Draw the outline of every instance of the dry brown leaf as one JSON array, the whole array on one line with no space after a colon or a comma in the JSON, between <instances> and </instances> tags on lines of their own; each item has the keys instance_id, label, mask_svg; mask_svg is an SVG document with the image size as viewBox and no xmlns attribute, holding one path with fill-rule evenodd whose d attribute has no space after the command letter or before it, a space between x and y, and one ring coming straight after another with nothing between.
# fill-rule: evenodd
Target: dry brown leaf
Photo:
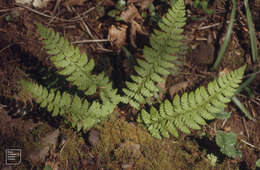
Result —
<instances>
[{"instance_id":1,"label":"dry brown leaf","mask_svg":"<svg viewBox=\"0 0 260 170\"><path fill-rule=\"evenodd\" d=\"M143 20L136 7L132 4L131 4L127 6L126 10L125 10L121 13L120 18L127 23L128 23L132 22L130 21L136 18L137 19Z\"/></svg>"},{"instance_id":2,"label":"dry brown leaf","mask_svg":"<svg viewBox=\"0 0 260 170\"><path fill-rule=\"evenodd\" d=\"M189 81L185 81L185 82L178 83L174 85L169 88L169 93L171 97L171 98L177 93L181 90L185 90L189 85L190 82Z\"/></svg>"},{"instance_id":3,"label":"dry brown leaf","mask_svg":"<svg viewBox=\"0 0 260 170\"><path fill-rule=\"evenodd\" d=\"M87 0L67 0L62 4L65 6L83 6L85 1Z\"/></svg>"},{"instance_id":4,"label":"dry brown leaf","mask_svg":"<svg viewBox=\"0 0 260 170\"><path fill-rule=\"evenodd\" d=\"M224 68L223 70L219 72L218 76L222 76L227 74L228 73L232 71L230 68Z\"/></svg>"},{"instance_id":5,"label":"dry brown leaf","mask_svg":"<svg viewBox=\"0 0 260 170\"><path fill-rule=\"evenodd\" d=\"M130 42L132 46L136 48L135 40L136 34L137 31L139 34L148 35L148 33L144 30L140 24L133 20L131 22L130 32L130 36L129 39L130 37Z\"/></svg>"},{"instance_id":6,"label":"dry brown leaf","mask_svg":"<svg viewBox=\"0 0 260 170\"><path fill-rule=\"evenodd\" d=\"M116 3L112 0L104 0L102 4L105 6L114 6L115 4Z\"/></svg>"},{"instance_id":7,"label":"dry brown leaf","mask_svg":"<svg viewBox=\"0 0 260 170\"><path fill-rule=\"evenodd\" d=\"M154 0L128 0L129 5L130 3L134 3L139 6L140 6L142 10L147 9L153 1Z\"/></svg>"},{"instance_id":8,"label":"dry brown leaf","mask_svg":"<svg viewBox=\"0 0 260 170\"><path fill-rule=\"evenodd\" d=\"M117 27L114 25L113 25L109 28L108 33L108 38L110 41L113 48L115 48L118 52L121 51L121 47L125 45L126 43L126 37L127 25L121 25Z\"/></svg>"},{"instance_id":9,"label":"dry brown leaf","mask_svg":"<svg viewBox=\"0 0 260 170\"><path fill-rule=\"evenodd\" d=\"M137 34L138 33L144 35L148 35L150 34L146 31L148 30L146 30L141 26L142 25L136 22L137 21L132 20L131 24L135 26Z\"/></svg>"}]
</instances>

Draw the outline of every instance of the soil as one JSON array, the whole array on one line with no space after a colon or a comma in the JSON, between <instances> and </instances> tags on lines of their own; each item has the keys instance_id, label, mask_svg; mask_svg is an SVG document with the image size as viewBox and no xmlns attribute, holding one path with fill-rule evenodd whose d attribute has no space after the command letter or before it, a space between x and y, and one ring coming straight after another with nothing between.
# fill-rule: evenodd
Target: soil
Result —
<instances>
[{"instance_id":1,"label":"soil","mask_svg":"<svg viewBox=\"0 0 260 170\"><path fill-rule=\"evenodd\" d=\"M218 119L211 121L199 131L195 131L190 135L182 134L179 139L174 138L159 140L152 137L143 126L136 122L136 111L128 106L119 106L111 117L98 124L94 128L79 132L72 128L60 117L53 118L46 110L42 109L34 101L30 95L22 90L20 80L31 78L40 82L44 78L52 76L56 69L43 48L35 23L39 23L52 28L78 47L90 57L94 59L96 66L94 72L99 73L103 71L109 76L114 83L116 88L124 88L124 83L133 72L133 62L138 58L142 58L142 48L149 43L149 37L159 18L164 15L169 7L169 1L154 1L150 0L138 1L130 0L126 1L129 8L121 9L116 9L117 0L82 0L78 1L68 0L52 0L43 8L35 7L31 4L20 4L12 0L2 0L0 4L0 134L0 169L41 169L48 167L52 169L86 169L90 170L115 169L156 169L160 170L189 169L256 169L256 161L260 159L260 92L259 59L255 64L251 58L251 47L244 4L242 0L237 1L237 14L230 42L220 65L216 71L209 71L216 59L219 50L224 40L228 22L231 14L232 4L229 0L209 1L208 9L214 10L212 14L201 8L195 8L190 0L185 1L187 10L187 24L184 32L187 40L188 50L185 61L178 74L168 76L165 84L160 85L168 98L172 99L175 94L180 94L191 91L200 86L204 86L221 72L231 71L247 63L244 81L254 72L257 72L256 77L249 85L247 90L242 91L237 97L250 113L254 120L250 120L233 102L229 104L227 109L231 114L230 118L224 120ZM230 158L222 154L215 142L215 137L218 130L236 133L237 137L236 147L241 153L241 157ZM257 40L257 45L259 50L260 30L259 0L252 0L250 4ZM6 150L19 148L22 153L20 165L6 165ZM118 21L116 17L109 15L110 10L117 10L124 14L124 20ZM206 155L213 154L219 159L213 167ZM136 13L122 11L131 8ZM67 89L71 87L68 83L61 87ZM111 34L112 28L121 28ZM153 3L154 11L149 6Z\"/></svg>"}]
</instances>

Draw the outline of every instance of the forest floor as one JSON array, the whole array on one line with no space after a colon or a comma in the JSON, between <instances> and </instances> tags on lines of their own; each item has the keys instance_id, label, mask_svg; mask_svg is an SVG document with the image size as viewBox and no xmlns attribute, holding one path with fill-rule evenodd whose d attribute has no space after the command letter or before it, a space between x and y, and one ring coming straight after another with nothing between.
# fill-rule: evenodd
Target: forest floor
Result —
<instances>
[{"instance_id":1,"label":"forest floor","mask_svg":"<svg viewBox=\"0 0 260 170\"><path fill-rule=\"evenodd\" d=\"M115 87L120 88L124 87L124 83L134 73L133 62L137 58L142 58L142 50L145 45L149 45L149 35L158 28L157 23L170 6L167 0L72 0L51 0L44 4L21 4L22 0L1 0L0 5L0 165L0 169L54 169L85 169L89 170L116 169L150 169L162 170L185 169L256 169L256 162L260 157L260 78L259 73L248 87L251 92L242 91L237 97L246 108L255 121L249 120L234 103L230 103L227 109L231 114L230 118L222 120L218 119L211 121L199 131L194 131L189 135L182 134L178 139L171 137L167 139L159 140L152 137L144 127L136 122L137 112L129 106L119 106L113 115L86 132L77 132L64 122L62 118L54 118L35 103L32 107L23 104L18 94L22 88L19 80L39 72L34 78L37 80L48 77L45 71L56 71L43 48L35 23L40 23L53 29L58 32L79 48L95 61L96 66L94 72L99 73L103 70L111 78ZM251 46L244 4L242 0L237 1L236 19L229 44L222 61L217 70L212 72L210 70L215 61L220 48L224 40L232 9L232 2L227 0L210 1L206 8L195 6L194 1L186 0L187 22L184 33L188 47L188 52L179 73L170 75L160 87L167 92L167 96L172 99L175 94L182 94L206 85L219 74L233 70L247 63L244 81L252 74L254 68L260 68L260 63L253 63L251 57ZM241 152L241 156L230 158L221 153L215 141L215 137L218 130L237 134L236 149ZM260 49L260 4L257 0L249 2L255 27L258 49ZM21 149L21 162L17 165L8 165L7 149ZM208 157L211 153L217 157L217 164L212 163ZM10 160L9 164L15 163Z\"/></svg>"}]
</instances>

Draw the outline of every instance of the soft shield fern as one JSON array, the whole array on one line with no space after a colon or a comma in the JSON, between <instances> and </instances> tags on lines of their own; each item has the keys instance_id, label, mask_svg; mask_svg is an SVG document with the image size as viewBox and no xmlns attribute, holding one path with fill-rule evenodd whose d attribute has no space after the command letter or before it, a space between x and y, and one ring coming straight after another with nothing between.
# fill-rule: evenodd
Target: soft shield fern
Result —
<instances>
[{"instance_id":1,"label":"soft shield fern","mask_svg":"<svg viewBox=\"0 0 260 170\"><path fill-rule=\"evenodd\" d=\"M244 66L232 72L226 74L209 83L207 91L204 87L196 88L195 92L185 93L181 96L176 95L172 102L166 100L159 105L159 110L152 106L149 112L143 109L139 115L139 121L144 123L153 137L159 138L164 137L169 137L169 133L178 138L178 133L177 129L189 135L191 129L197 130L201 128L199 127L206 124L206 120L210 120L215 118L215 114L223 111L226 106L226 103L230 102L231 97L235 94L236 88L238 88L239 84L242 80L243 74L246 66Z\"/></svg>"},{"instance_id":2,"label":"soft shield fern","mask_svg":"<svg viewBox=\"0 0 260 170\"><path fill-rule=\"evenodd\" d=\"M150 39L150 43L151 47L144 46L143 52L144 60L138 59L137 61L138 65L134 67L137 74L131 76L132 82L126 82L126 88L123 90L125 94L124 102L129 104L138 110L140 105L146 103L147 98L154 96L159 90L156 84L161 82L165 79L161 78L170 74L169 69L175 67L174 62L184 54L184 50L183 50L185 46L183 42L184 37L182 36L183 31L182 27L186 24L185 7L184 0L179 0L173 4L171 8L166 15L159 24L161 31L155 30Z\"/></svg>"}]
</instances>

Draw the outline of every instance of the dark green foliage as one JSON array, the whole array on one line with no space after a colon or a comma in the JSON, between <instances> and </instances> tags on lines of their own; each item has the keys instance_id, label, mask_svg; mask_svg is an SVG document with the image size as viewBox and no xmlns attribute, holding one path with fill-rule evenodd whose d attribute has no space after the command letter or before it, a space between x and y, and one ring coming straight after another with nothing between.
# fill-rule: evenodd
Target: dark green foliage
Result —
<instances>
[{"instance_id":1,"label":"dark green foliage","mask_svg":"<svg viewBox=\"0 0 260 170\"><path fill-rule=\"evenodd\" d=\"M183 56L185 50L185 46L183 42L184 36L182 35L183 31L182 27L186 24L185 9L185 5L183 0L179 0L173 4L171 8L166 15L159 24L161 31L155 30L150 39L150 43L151 47L145 46L143 50L143 55L145 60L138 59L137 61L138 65L134 67L137 75L131 75L132 82L126 82L127 88L123 89L125 95L124 102L129 104L138 110L141 104L147 103L145 101L159 91L158 87L155 84L160 83L164 80L163 77L170 74L169 69L175 67L174 62L179 58Z\"/></svg>"},{"instance_id":2,"label":"dark green foliage","mask_svg":"<svg viewBox=\"0 0 260 170\"><path fill-rule=\"evenodd\" d=\"M152 106L149 113L145 110L143 108L139 117L139 121L143 122L153 136L157 138L165 137L169 137L169 132L176 137L178 137L178 129L185 133L190 134L190 129L199 130L201 125L205 125L206 123L205 119L210 120L215 118L216 113L222 112L226 106L226 103L230 102L231 97L235 94L236 89L241 81L246 66L244 66L232 72L222 76L215 80L209 83L207 92L203 86L195 90L195 92L185 93L181 96L176 95L173 101L166 100L160 104L159 110Z\"/></svg>"}]
</instances>

